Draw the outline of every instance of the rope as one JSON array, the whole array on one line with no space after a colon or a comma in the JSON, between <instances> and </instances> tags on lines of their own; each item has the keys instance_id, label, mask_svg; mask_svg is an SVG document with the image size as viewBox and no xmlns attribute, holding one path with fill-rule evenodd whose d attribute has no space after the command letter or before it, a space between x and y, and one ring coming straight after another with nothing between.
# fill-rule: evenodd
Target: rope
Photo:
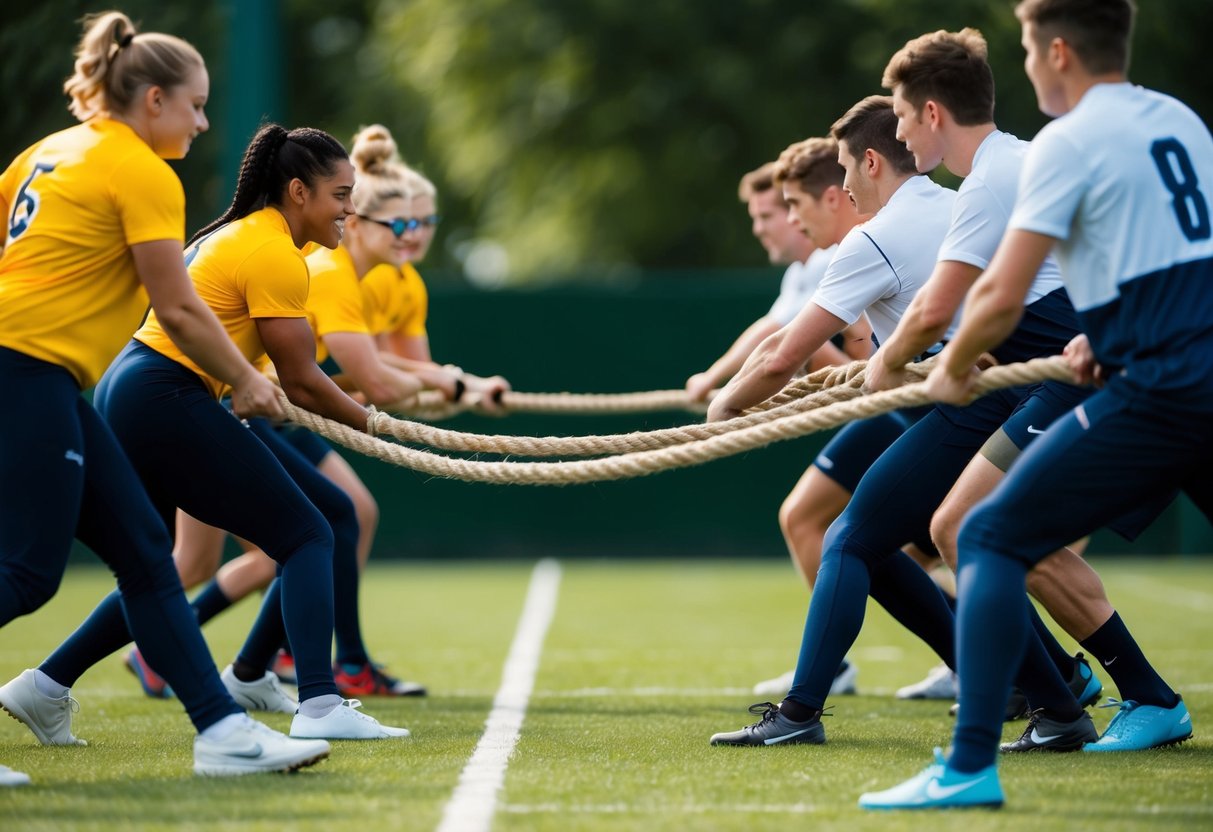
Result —
<instances>
[{"instance_id":1,"label":"rope","mask_svg":"<svg viewBox=\"0 0 1213 832\"><path fill-rule=\"evenodd\" d=\"M545 393L503 392L500 404L502 409L516 413L575 415L596 414L626 414L643 412L689 410L693 412L702 412L707 408L703 403L689 401L685 390L659 390L654 391L611 394ZM427 390L418 394L415 404L390 409L428 419L449 417L467 411L487 412L482 408L479 393L469 393L458 403L447 402L438 391Z\"/></svg>"},{"instance_id":2,"label":"rope","mask_svg":"<svg viewBox=\"0 0 1213 832\"><path fill-rule=\"evenodd\" d=\"M624 479L695 465L889 411L929 403L924 384L920 383L861 397L674 446L597 459L566 462L490 462L449 458L385 441L301 409L284 400L283 405L288 418L354 451L434 476L497 484L569 484ZM986 369L980 376L975 387L979 395L994 389L1051 380L1073 383L1073 376L1061 356ZM372 430L377 417L373 412L367 422Z\"/></svg>"},{"instance_id":3,"label":"rope","mask_svg":"<svg viewBox=\"0 0 1213 832\"><path fill-rule=\"evenodd\" d=\"M388 435L399 441L424 445L442 450L536 457L575 456L628 453L657 449L698 440L786 417L792 414L855 398L862 394L857 384L825 389L798 397L789 396L787 403L768 409L760 409L730 420L642 432L593 436L560 437L556 436L536 437L508 435L485 435L447 430L413 421L394 418L386 413L375 413L371 418L371 432L376 435Z\"/></svg>"}]
</instances>

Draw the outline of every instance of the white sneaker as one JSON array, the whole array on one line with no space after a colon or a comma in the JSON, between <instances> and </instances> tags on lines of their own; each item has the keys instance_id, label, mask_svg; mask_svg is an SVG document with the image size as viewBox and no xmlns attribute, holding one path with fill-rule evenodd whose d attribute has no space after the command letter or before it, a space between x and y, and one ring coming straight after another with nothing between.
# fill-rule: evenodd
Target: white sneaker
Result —
<instances>
[{"instance_id":1,"label":"white sneaker","mask_svg":"<svg viewBox=\"0 0 1213 832\"><path fill-rule=\"evenodd\" d=\"M242 723L221 741L210 740L198 735L194 742L194 773L205 776L233 776L266 772L288 772L316 764L329 756L331 746L323 740L299 740L290 738L246 716Z\"/></svg>"},{"instance_id":2,"label":"white sneaker","mask_svg":"<svg viewBox=\"0 0 1213 832\"><path fill-rule=\"evenodd\" d=\"M853 695L857 693L857 686L858 666L851 661L844 659L843 663L837 672L831 684L829 695Z\"/></svg>"},{"instance_id":3,"label":"white sneaker","mask_svg":"<svg viewBox=\"0 0 1213 832\"><path fill-rule=\"evenodd\" d=\"M357 710L362 705L358 699L347 699L323 717L309 717L297 712L290 727L290 736L300 738L347 739L373 739L404 738L411 735L408 729L382 725L374 718Z\"/></svg>"},{"instance_id":4,"label":"white sneaker","mask_svg":"<svg viewBox=\"0 0 1213 832\"><path fill-rule=\"evenodd\" d=\"M17 771L0 764L0 787L14 787L18 786L29 785L31 781L29 775Z\"/></svg>"},{"instance_id":5,"label":"white sneaker","mask_svg":"<svg viewBox=\"0 0 1213 832\"><path fill-rule=\"evenodd\" d=\"M895 695L897 699L947 700L955 700L958 696L958 684L956 674L945 665L942 664L931 669L926 677L920 682L903 687L897 690Z\"/></svg>"},{"instance_id":6,"label":"white sneaker","mask_svg":"<svg viewBox=\"0 0 1213 832\"><path fill-rule=\"evenodd\" d=\"M79 703L69 695L59 699L47 697L37 690L34 670L28 669L0 688L0 707L29 728L43 745L71 745L86 746L87 742L74 736L71 731L72 713L79 710Z\"/></svg>"},{"instance_id":7,"label":"white sneaker","mask_svg":"<svg viewBox=\"0 0 1213 832\"><path fill-rule=\"evenodd\" d=\"M782 698L789 690L794 680L795 668L777 677L757 683L753 688L753 692L756 696L769 698L773 700L777 697Z\"/></svg>"},{"instance_id":8,"label":"white sneaker","mask_svg":"<svg viewBox=\"0 0 1213 832\"><path fill-rule=\"evenodd\" d=\"M248 710L290 714L295 714L299 704L282 687L277 677L273 672L267 671L261 679L253 682L243 682L234 675L232 665L228 665L221 673L221 680L233 699L241 706Z\"/></svg>"},{"instance_id":9,"label":"white sneaker","mask_svg":"<svg viewBox=\"0 0 1213 832\"><path fill-rule=\"evenodd\" d=\"M794 681L795 668L777 677L756 684L752 690L755 695L769 698L782 697L788 693ZM858 669L856 665L845 659L842 665L833 680L829 691L830 695L840 695L855 694Z\"/></svg>"}]
</instances>

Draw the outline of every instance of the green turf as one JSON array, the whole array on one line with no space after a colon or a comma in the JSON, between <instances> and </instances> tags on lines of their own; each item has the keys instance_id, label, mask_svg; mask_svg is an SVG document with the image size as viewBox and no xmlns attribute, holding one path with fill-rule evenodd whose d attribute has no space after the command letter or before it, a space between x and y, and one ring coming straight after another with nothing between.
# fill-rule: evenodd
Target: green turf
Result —
<instances>
[{"instance_id":1,"label":"green turf","mask_svg":"<svg viewBox=\"0 0 1213 832\"><path fill-rule=\"evenodd\" d=\"M853 807L860 791L895 784L928 763L931 746L947 743L952 722L941 703L899 703L888 695L895 687L919 679L934 662L928 651L873 606L852 658L860 665L860 696L837 698L824 747L753 749L709 748L708 735L748 723L749 685L790 668L798 647L806 598L788 564L777 562L568 562L521 739L509 765L494 830L769 829L1097 830L1213 829L1213 742L1201 727L1213 724L1213 562L1195 558L1097 561L1114 601L1160 671L1183 693L1193 714L1197 738L1177 748L1130 755L1037 755L1008 759L1001 770L1009 806L1000 812L868 815ZM75 732L91 741L90 748L42 749L16 721L0 721L0 761L34 776L34 788L0 790L0 830L332 829L354 824L379 829L434 829L481 732L497 686L529 580L529 564L373 565L364 586L364 626L376 658L432 687L428 701L368 700L367 711L415 732L405 742L338 743L330 760L301 774L204 781L189 774L191 731L178 703L146 700L116 657L91 671L73 692L82 704ZM0 635L0 673L5 679L38 662L110 586L102 570L74 569L56 599L37 614L14 622ZM229 661L255 611L247 602L206 628L218 663ZM264 721L285 731L290 717L270 715ZM1113 711L1097 710L1095 721L1102 729Z\"/></svg>"}]
</instances>

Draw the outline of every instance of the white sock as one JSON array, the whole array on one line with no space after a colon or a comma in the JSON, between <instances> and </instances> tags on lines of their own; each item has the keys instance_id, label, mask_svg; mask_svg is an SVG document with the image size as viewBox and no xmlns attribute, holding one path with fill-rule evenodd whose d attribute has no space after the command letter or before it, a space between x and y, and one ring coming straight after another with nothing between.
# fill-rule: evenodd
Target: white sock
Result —
<instances>
[{"instance_id":1,"label":"white sock","mask_svg":"<svg viewBox=\"0 0 1213 832\"><path fill-rule=\"evenodd\" d=\"M49 698L56 699L62 699L68 695L70 688L59 683L39 669L34 669L34 677L36 690L41 694Z\"/></svg>"},{"instance_id":2,"label":"white sock","mask_svg":"<svg viewBox=\"0 0 1213 832\"><path fill-rule=\"evenodd\" d=\"M252 719L246 713L241 712L226 716L202 731L199 735L208 740L219 742L227 738L231 733Z\"/></svg>"},{"instance_id":3,"label":"white sock","mask_svg":"<svg viewBox=\"0 0 1213 832\"><path fill-rule=\"evenodd\" d=\"M339 694L331 694L314 697L300 702L299 713L310 718L321 718L327 715L345 701Z\"/></svg>"}]
</instances>

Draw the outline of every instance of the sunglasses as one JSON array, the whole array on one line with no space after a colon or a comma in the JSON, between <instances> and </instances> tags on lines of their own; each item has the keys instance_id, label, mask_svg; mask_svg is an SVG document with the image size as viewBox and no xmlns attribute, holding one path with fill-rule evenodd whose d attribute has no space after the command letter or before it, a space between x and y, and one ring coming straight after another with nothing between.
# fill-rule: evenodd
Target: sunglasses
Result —
<instances>
[{"instance_id":1,"label":"sunglasses","mask_svg":"<svg viewBox=\"0 0 1213 832\"><path fill-rule=\"evenodd\" d=\"M424 217L407 219L399 217L388 220L375 219L369 216L358 214L359 218L382 226L390 230L397 239L410 231L414 231L420 228L435 228L441 220L441 216L437 214L432 214Z\"/></svg>"}]
</instances>

